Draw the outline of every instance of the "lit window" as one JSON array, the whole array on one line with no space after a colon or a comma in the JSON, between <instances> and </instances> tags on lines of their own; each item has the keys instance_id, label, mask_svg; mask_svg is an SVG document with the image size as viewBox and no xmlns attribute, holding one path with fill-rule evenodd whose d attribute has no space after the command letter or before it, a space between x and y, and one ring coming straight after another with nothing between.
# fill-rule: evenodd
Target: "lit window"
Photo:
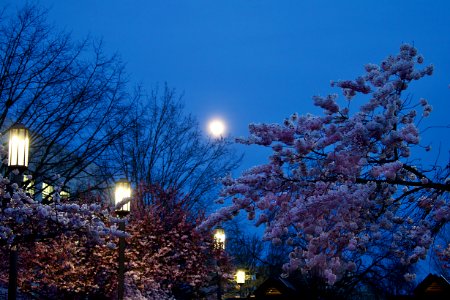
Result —
<instances>
[{"instance_id":1,"label":"lit window","mask_svg":"<svg viewBox=\"0 0 450 300\"><path fill-rule=\"evenodd\" d=\"M62 199L69 199L70 197L70 193L68 191L62 190L60 193L61 200Z\"/></svg>"},{"instance_id":2,"label":"lit window","mask_svg":"<svg viewBox=\"0 0 450 300\"><path fill-rule=\"evenodd\" d=\"M30 179L28 179L28 175L23 175L23 184L25 192L32 196L33 196L35 191L34 190L34 180Z\"/></svg>"},{"instance_id":3,"label":"lit window","mask_svg":"<svg viewBox=\"0 0 450 300\"><path fill-rule=\"evenodd\" d=\"M52 185L46 184L48 183L43 182L42 185L42 198L44 199L49 198L51 194L52 194L54 190Z\"/></svg>"}]
</instances>

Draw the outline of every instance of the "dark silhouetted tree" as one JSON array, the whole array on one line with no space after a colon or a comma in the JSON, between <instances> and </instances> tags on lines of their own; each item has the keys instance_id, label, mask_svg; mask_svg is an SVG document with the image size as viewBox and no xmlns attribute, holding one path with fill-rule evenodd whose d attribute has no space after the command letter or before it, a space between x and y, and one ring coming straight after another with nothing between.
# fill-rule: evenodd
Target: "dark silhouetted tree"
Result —
<instances>
[{"instance_id":1,"label":"dark silhouetted tree","mask_svg":"<svg viewBox=\"0 0 450 300\"><path fill-rule=\"evenodd\" d=\"M150 95L142 95L142 90L137 91L134 101L134 107L130 119L131 130L124 136L120 140L111 156L121 163L119 172L125 175L135 184L157 184L166 189L176 189L188 194L191 202L188 208L197 207L203 207L210 204L211 194L220 185L220 179L237 167L240 160L230 147L230 142L225 139L218 139L206 138L200 129L195 118L185 112L183 103L174 90L164 86L164 90L153 89Z\"/></svg>"},{"instance_id":2,"label":"dark silhouetted tree","mask_svg":"<svg viewBox=\"0 0 450 300\"><path fill-rule=\"evenodd\" d=\"M0 20L0 111L0 128L3 135L14 123L22 123L31 130L30 170L35 178L50 183L54 182L51 174L58 174L68 182L77 179L77 185L93 188L103 182L104 178L100 178L96 167L108 158L104 156L106 150L114 144L123 134L127 128L126 113L130 110L129 105L125 105L124 78L123 66L118 57L104 54L101 44L88 40L77 42L73 41L69 34L57 31L46 22L46 11L39 7L28 5L18 11L16 15L7 15L10 10L5 10Z\"/></svg>"}]
</instances>

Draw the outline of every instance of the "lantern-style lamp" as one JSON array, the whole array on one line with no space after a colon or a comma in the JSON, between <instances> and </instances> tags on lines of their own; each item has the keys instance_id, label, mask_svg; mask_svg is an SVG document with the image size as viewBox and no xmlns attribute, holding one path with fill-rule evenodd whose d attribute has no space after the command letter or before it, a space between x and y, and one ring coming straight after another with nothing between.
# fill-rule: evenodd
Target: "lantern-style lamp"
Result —
<instances>
[{"instance_id":1,"label":"lantern-style lamp","mask_svg":"<svg viewBox=\"0 0 450 300\"><path fill-rule=\"evenodd\" d=\"M115 199L116 213L120 214L121 215L125 215L129 213L130 211L130 202L129 202L119 207L116 206L125 199L131 197L131 185L126 179L122 179L117 182L116 181L115 190Z\"/></svg>"},{"instance_id":2,"label":"lantern-style lamp","mask_svg":"<svg viewBox=\"0 0 450 300\"><path fill-rule=\"evenodd\" d=\"M245 283L246 275L246 274L245 270L239 269L238 271L237 269L236 278L236 283L240 284L244 284Z\"/></svg>"},{"instance_id":3,"label":"lantern-style lamp","mask_svg":"<svg viewBox=\"0 0 450 300\"><path fill-rule=\"evenodd\" d=\"M225 249L225 243L226 239L225 230L221 227L217 227L214 231L213 235L214 237L214 241L217 248L218 249Z\"/></svg>"},{"instance_id":4,"label":"lantern-style lamp","mask_svg":"<svg viewBox=\"0 0 450 300\"><path fill-rule=\"evenodd\" d=\"M9 146L8 167L11 169L17 169L20 171L25 171L28 167L29 143L29 132L27 128L22 124L16 124L10 128L9 133Z\"/></svg>"}]
</instances>

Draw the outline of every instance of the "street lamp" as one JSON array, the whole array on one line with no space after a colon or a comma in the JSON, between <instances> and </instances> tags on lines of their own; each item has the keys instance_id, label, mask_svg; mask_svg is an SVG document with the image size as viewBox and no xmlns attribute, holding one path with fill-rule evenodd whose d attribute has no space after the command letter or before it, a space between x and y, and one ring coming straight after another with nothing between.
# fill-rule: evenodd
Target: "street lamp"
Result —
<instances>
[{"instance_id":1,"label":"street lamp","mask_svg":"<svg viewBox=\"0 0 450 300\"><path fill-rule=\"evenodd\" d=\"M131 198L131 185L126 179L122 179L116 182L115 189L115 200L116 214L121 218L126 217L130 212L130 200L125 204L118 206L122 202L127 198ZM119 258L118 281L118 299L121 300L124 298L124 279L125 267L125 240L124 236L119 236ZM121 219L119 223L119 230L125 231L125 220Z\"/></svg>"},{"instance_id":2,"label":"street lamp","mask_svg":"<svg viewBox=\"0 0 450 300\"><path fill-rule=\"evenodd\" d=\"M20 188L23 181L23 172L27 170L28 166L29 144L29 130L22 124L16 124L10 128L9 133L8 167L10 172L11 181L18 184ZM8 291L8 300L15 300L17 296L17 267L18 249L17 244L13 243L10 247L9 266ZM13 172L14 170L18 170L19 174ZM13 191L11 191L12 196Z\"/></svg>"}]
</instances>

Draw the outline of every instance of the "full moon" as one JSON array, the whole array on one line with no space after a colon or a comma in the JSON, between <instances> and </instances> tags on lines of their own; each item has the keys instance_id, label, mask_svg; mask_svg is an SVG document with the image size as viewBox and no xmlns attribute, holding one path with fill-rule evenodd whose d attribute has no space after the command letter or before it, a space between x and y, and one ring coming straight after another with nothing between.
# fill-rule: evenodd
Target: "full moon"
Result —
<instances>
[{"instance_id":1,"label":"full moon","mask_svg":"<svg viewBox=\"0 0 450 300\"><path fill-rule=\"evenodd\" d=\"M225 125L223 121L218 119L216 119L209 122L209 130L211 134L215 137L220 137L224 134L225 130Z\"/></svg>"}]
</instances>

